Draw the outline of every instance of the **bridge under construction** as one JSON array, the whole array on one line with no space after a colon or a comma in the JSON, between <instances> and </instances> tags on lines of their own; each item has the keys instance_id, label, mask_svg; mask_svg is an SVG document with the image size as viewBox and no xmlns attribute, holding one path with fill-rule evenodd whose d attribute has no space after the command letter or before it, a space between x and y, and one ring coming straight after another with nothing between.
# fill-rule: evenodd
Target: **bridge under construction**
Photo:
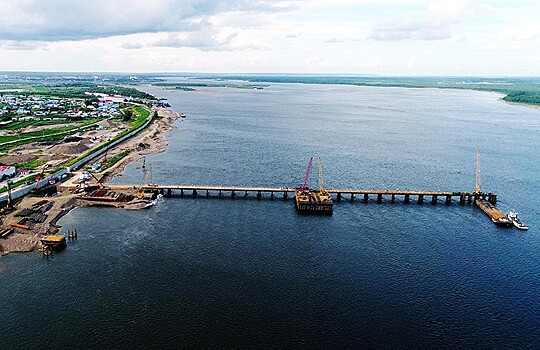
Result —
<instances>
[{"instance_id":1,"label":"bridge under construction","mask_svg":"<svg viewBox=\"0 0 540 350\"><path fill-rule=\"evenodd\" d=\"M145 193L156 194L161 194L167 197L177 196L181 197L230 198L282 199L295 198L296 208L299 213L326 214L331 214L333 201L340 202L344 200L381 203L384 201L393 203L397 201L404 203L416 202L420 204L427 202L434 204L441 202L448 204L455 202L460 204L473 203L489 216L495 224L502 226L510 226L505 219L506 215L502 214L495 206L498 197L495 193L482 191L480 185L480 155L477 151L476 187L474 191L467 192L455 191L425 191L381 189L324 188L322 184L321 164L319 158L319 186L316 190L308 189L307 184L312 160L311 158L302 187L260 187L238 186L186 185L179 185L148 184L148 176L151 166L146 171L143 185L123 184L115 185L99 183L99 188L103 190L118 191L136 191L141 199ZM71 184L67 189L76 190L81 188ZM309 206L300 206L308 202Z\"/></svg>"}]
</instances>

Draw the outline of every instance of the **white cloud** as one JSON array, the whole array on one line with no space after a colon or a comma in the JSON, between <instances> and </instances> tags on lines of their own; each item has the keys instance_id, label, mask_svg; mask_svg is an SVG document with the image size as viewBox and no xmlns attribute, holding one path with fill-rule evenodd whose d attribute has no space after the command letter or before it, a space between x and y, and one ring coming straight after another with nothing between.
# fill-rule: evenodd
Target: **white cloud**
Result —
<instances>
[{"instance_id":1,"label":"white cloud","mask_svg":"<svg viewBox=\"0 0 540 350\"><path fill-rule=\"evenodd\" d=\"M218 0L154 0L150 3L142 0L98 0L88 1L54 0L45 1L39 0L0 0L0 39L11 40L42 40L46 41L77 40L140 33L190 31L198 30L197 20L217 14L229 12L255 13L273 13L286 11L294 8L296 2L292 1L250 0L238 0L234 1Z\"/></svg>"},{"instance_id":2,"label":"white cloud","mask_svg":"<svg viewBox=\"0 0 540 350\"><path fill-rule=\"evenodd\" d=\"M451 74L535 74L539 71L540 41L537 15L540 11L540 2L529 0L514 2L491 0L223 0L90 0L86 1L60 0L0 0L0 65L4 70L103 71L286 72L396 74L400 75Z\"/></svg>"}]
</instances>

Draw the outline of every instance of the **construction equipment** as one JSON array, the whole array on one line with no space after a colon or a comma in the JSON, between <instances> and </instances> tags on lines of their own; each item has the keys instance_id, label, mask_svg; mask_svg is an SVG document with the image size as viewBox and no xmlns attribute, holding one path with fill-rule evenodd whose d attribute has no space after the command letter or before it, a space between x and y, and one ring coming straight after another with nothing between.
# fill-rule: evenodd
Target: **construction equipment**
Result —
<instances>
[{"instance_id":1,"label":"construction equipment","mask_svg":"<svg viewBox=\"0 0 540 350\"><path fill-rule=\"evenodd\" d=\"M42 170L40 174L36 175L36 181L35 185L33 189L33 191L37 190L39 185L40 179L41 181L44 177L44 173L45 169L49 166L46 164L42 167Z\"/></svg>"},{"instance_id":2,"label":"construction equipment","mask_svg":"<svg viewBox=\"0 0 540 350\"><path fill-rule=\"evenodd\" d=\"M144 198L145 188L147 186L152 164L150 163L147 168L146 170L144 179L143 183L140 188L137 197L140 199Z\"/></svg>"},{"instance_id":3,"label":"construction equipment","mask_svg":"<svg viewBox=\"0 0 540 350\"><path fill-rule=\"evenodd\" d=\"M13 202L12 197L11 186L13 182L11 179L8 179L6 183L7 188L8 198L7 206L9 210L13 210Z\"/></svg>"},{"instance_id":4,"label":"construction equipment","mask_svg":"<svg viewBox=\"0 0 540 350\"><path fill-rule=\"evenodd\" d=\"M476 170L476 193L480 193L481 191L480 172L480 153L479 149L477 149Z\"/></svg>"},{"instance_id":5,"label":"construction equipment","mask_svg":"<svg viewBox=\"0 0 540 350\"><path fill-rule=\"evenodd\" d=\"M324 188L322 173L322 165L320 157L318 157L318 177L319 189L308 190L307 183L312 166L313 157L311 157L308 166L302 187L295 190L295 205L296 209L299 214L332 215L333 209L333 202L331 197L327 191Z\"/></svg>"},{"instance_id":6,"label":"construction equipment","mask_svg":"<svg viewBox=\"0 0 540 350\"><path fill-rule=\"evenodd\" d=\"M303 192L306 188L309 177L310 172L312 167L313 157L311 157L309 161L308 165L304 179L303 183L300 190Z\"/></svg>"},{"instance_id":7,"label":"construction equipment","mask_svg":"<svg viewBox=\"0 0 540 350\"><path fill-rule=\"evenodd\" d=\"M96 180L100 188L101 187L105 187L105 186L92 172L88 171L86 172L84 172L88 174Z\"/></svg>"},{"instance_id":8,"label":"construction equipment","mask_svg":"<svg viewBox=\"0 0 540 350\"><path fill-rule=\"evenodd\" d=\"M324 191L323 181L322 170L322 166L320 156L318 156L318 174L319 190L322 194Z\"/></svg>"}]
</instances>

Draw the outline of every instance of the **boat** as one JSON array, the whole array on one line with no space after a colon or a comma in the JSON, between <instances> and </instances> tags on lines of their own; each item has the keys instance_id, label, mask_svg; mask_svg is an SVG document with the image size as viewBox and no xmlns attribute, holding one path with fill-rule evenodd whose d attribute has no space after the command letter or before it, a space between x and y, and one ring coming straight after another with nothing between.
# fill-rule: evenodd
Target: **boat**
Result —
<instances>
[{"instance_id":1,"label":"boat","mask_svg":"<svg viewBox=\"0 0 540 350\"><path fill-rule=\"evenodd\" d=\"M518 213L514 211L510 211L507 216L512 222L515 227L521 230L528 230L528 226L521 222L518 217Z\"/></svg>"},{"instance_id":2,"label":"boat","mask_svg":"<svg viewBox=\"0 0 540 350\"><path fill-rule=\"evenodd\" d=\"M186 114L180 114L181 119L182 118L186 118L187 117Z\"/></svg>"}]
</instances>

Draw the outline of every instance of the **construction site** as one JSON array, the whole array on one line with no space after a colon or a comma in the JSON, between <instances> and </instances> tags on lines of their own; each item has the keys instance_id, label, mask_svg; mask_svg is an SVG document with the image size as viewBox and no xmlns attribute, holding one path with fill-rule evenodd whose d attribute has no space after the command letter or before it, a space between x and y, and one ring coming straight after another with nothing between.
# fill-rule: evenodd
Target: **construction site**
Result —
<instances>
[{"instance_id":1,"label":"construction site","mask_svg":"<svg viewBox=\"0 0 540 350\"><path fill-rule=\"evenodd\" d=\"M49 185L34 191L15 206L9 195L7 204L2 210L2 226L0 230L0 245L2 253L27 251L43 248L43 240L49 236L58 234L60 227L56 224L59 218L75 207L92 206L111 207L129 210L145 209L154 205L159 196L172 197L176 195L183 197L190 194L196 199L202 192L206 198L214 197L221 198L230 192L230 198L234 199L240 196L247 198L251 192L259 201L265 193L271 200L281 193L283 200L287 200L289 193L294 195L295 208L298 214L332 215L334 207L333 194L339 203L348 193L351 202L355 200L355 196L363 196L364 204L369 201L370 196L376 197L376 202L381 203L384 197L390 197L393 204L400 197L403 204L408 204L412 197L416 197L419 204L423 203L425 197L431 197L431 204L437 204L440 197L448 206L455 197L459 204L473 203L478 207L498 226L508 227L512 226L512 220L496 208L497 194L482 192L480 181L480 153L477 151L476 182L475 191L467 192L439 191L428 191L356 189L325 189L323 179L321 158L317 157L318 169L318 188L310 189L308 183L313 163L313 157L310 158L303 182L300 187L245 187L223 186L167 185L149 183L152 164L146 164L144 157L141 167L145 176L140 184L126 184L118 185L104 184L104 173L96 175L93 171L83 170L72 173L59 184Z\"/></svg>"}]
</instances>

